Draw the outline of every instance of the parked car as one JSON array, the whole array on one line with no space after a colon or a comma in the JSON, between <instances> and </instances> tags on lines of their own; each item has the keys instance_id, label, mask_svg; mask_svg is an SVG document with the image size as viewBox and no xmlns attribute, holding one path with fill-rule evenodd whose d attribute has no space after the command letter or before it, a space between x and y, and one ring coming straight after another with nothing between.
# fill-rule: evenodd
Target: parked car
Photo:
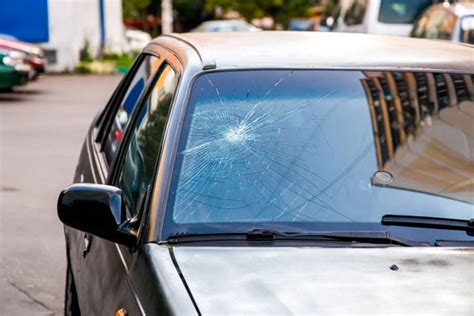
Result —
<instances>
[{"instance_id":1,"label":"parked car","mask_svg":"<svg viewBox=\"0 0 474 316\"><path fill-rule=\"evenodd\" d=\"M289 21L288 26L288 30L293 31L319 31L320 29L320 19L318 18L294 18Z\"/></svg>"},{"instance_id":2,"label":"parked car","mask_svg":"<svg viewBox=\"0 0 474 316\"><path fill-rule=\"evenodd\" d=\"M30 73L32 70L29 64L25 61L25 55L17 51L8 50L0 49L0 89L10 89L16 86L23 85L27 83L30 76Z\"/></svg>"},{"instance_id":3,"label":"parked car","mask_svg":"<svg viewBox=\"0 0 474 316\"><path fill-rule=\"evenodd\" d=\"M44 51L39 47L35 45L28 43L10 39L6 37L0 37L0 49L4 49L15 50L19 51L25 54L25 58L30 65L32 69L30 73L32 80L37 79L40 75L44 73L47 62Z\"/></svg>"},{"instance_id":4,"label":"parked car","mask_svg":"<svg viewBox=\"0 0 474 316\"><path fill-rule=\"evenodd\" d=\"M337 5L334 14L330 19L336 23L332 26L334 31L342 32L365 33L386 35L409 36L414 21L421 12L433 3L433 0L340 0Z\"/></svg>"},{"instance_id":5,"label":"parked car","mask_svg":"<svg viewBox=\"0 0 474 316\"><path fill-rule=\"evenodd\" d=\"M134 52L141 51L151 40L152 39L149 33L137 29L127 28L125 30L125 37L127 41L128 47L127 45L127 50Z\"/></svg>"},{"instance_id":6,"label":"parked car","mask_svg":"<svg viewBox=\"0 0 474 316\"><path fill-rule=\"evenodd\" d=\"M192 32L245 32L260 31L261 29L254 26L243 20L212 20L210 21L206 21L200 24L199 26L192 30Z\"/></svg>"},{"instance_id":7,"label":"parked car","mask_svg":"<svg viewBox=\"0 0 474 316\"><path fill-rule=\"evenodd\" d=\"M432 6L423 13L416 22L411 33L411 37L446 40L456 42L462 42L470 44L474 44L474 3L459 3L451 4L445 1L445 3Z\"/></svg>"},{"instance_id":8,"label":"parked car","mask_svg":"<svg viewBox=\"0 0 474 316\"><path fill-rule=\"evenodd\" d=\"M104 110L95 117L86 137L72 184L62 191L58 200L58 216L65 226L67 256L66 315L213 315L344 314L438 314L469 315L474 308L472 297L474 251L473 202L474 102L472 48L427 40L368 35L307 32L207 33L169 34L151 41L119 85Z\"/></svg>"}]
</instances>

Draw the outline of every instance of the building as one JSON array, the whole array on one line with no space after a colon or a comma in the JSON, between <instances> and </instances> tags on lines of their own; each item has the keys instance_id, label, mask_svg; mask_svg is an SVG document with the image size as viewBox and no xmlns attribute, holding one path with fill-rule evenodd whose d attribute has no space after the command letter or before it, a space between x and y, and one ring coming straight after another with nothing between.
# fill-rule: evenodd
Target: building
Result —
<instances>
[{"instance_id":1,"label":"building","mask_svg":"<svg viewBox=\"0 0 474 316\"><path fill-rule=\"evenodd\" d=\"M80 51L88 44L89 51L93 56L99 54L102 50L106 52L115 52L122 51L125 45L124 30L122 19L122 0L14 0L3 6L0 12L0 34L12 36L20 40L38 44L46 50L49 62L48 71L63 71L72 70L79 62Z\"/></svg>"}]
</instances>

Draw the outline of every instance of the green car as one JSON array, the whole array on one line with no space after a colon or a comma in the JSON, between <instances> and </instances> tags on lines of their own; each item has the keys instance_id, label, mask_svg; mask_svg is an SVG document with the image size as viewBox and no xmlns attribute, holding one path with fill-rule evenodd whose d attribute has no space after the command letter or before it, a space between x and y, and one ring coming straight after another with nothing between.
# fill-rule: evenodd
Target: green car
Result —
<instances>
[{"instance_id":1,"label":"green car","mask_svg":"<svg viewBox=\"0 0 474 316\"><path fill-rule=\"evenodd\" d=\"M24 54L20 52L8 50L0 50L0 89L9 89L15 86L27 84L31 70L31 67L26 63L24 58Z\"/></svg>"}]
</instances>

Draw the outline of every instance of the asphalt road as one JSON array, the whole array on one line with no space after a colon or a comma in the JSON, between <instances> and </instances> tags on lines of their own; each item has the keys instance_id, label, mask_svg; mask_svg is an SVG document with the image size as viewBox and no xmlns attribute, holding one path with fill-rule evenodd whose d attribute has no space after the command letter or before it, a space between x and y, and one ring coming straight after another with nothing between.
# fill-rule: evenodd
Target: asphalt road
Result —
<instances>
[{"instance_id":1,"label":"asphalt road","mask_svg":"<svg viewBox=\"0 0 474 316\"><path fill-rule=\"evenodd\" d=\"M62 226L56 215L56 201L59 191L71 182L81 146L86 131L94 115L104 106L121 77L115 76L50 76L10 93L0 93L0 315L61 315L63 311L65 268L65 250Z\"/></svg>"}]
</instances>

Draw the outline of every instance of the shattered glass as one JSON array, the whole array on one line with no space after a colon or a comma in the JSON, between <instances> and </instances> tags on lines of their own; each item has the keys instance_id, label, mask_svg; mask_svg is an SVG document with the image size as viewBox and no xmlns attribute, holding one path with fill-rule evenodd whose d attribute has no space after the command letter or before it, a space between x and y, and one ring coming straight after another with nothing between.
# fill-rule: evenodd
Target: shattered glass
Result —
<instances>
[{"instance_id":1,"label":"shattered glass","mask_svg":"<svg viewBox=\"0 0 474 316\"><path fill-rule=\"evenodd\" d=\"M357 220L359 207L368 206L370 192L364 188L370 187L370 178L377 166L366 98L360 82L363 73L352 71L261 70L253 71L215 72L202 75L195 82L190 99L177 156L168 204L174 223L281 222L349 222ZM357 209L351 206L358 203Z\"/></svg>"}]
</instances>

